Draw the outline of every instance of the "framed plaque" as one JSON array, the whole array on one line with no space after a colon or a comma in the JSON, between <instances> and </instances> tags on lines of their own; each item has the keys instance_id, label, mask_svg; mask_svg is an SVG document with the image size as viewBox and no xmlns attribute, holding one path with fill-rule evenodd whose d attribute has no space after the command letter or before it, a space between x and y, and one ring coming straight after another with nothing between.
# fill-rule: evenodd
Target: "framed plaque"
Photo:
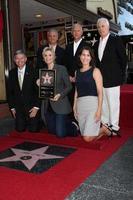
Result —
<instances>
[{"instance_id":1,"label":"framed plaque","mask_svg":"<svg viewBox=\"0 0 133 200\"><path fill-rule=\"evenodd\" d=\"M55 96L56 78L56 72L55 70L41 69L40 68L39 73L40 84L39 89L39 97L42 98L53 98Z\"/></svg>"}]
</instances>

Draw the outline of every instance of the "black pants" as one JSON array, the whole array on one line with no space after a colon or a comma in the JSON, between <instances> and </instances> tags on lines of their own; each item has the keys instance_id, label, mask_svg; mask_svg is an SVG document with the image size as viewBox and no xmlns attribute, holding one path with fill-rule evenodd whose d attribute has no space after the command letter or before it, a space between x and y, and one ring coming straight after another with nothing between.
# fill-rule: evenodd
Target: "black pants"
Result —
<instances>
[{"instance_id":1,"label":"black pants","mask_svg":"<svg viewBox=\"0 0 133 200\"><path fill-rule=\"evenodd\" d=\"M17 131L22 132L26 130L26 129L31 132L35 132L39 131L39 129L40 123L39 125L40 119L40 111L38 111L35 117L31 118L29 116L29 111L30 110L26 111L23 109L19 110L16 111L15 127Z\"/></svg>"}]
</instances>

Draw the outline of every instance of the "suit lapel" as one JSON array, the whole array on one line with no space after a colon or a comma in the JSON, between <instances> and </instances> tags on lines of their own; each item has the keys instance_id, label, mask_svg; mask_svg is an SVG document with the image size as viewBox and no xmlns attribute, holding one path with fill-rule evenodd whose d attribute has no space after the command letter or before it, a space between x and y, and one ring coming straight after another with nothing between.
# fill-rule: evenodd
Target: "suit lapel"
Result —
<instances>
[{"instance_id":1,"label":"suit lapel","mask_svg":"<svg viewBox=\"0 0 133 200\"><path fill-rule=\"evenodd\" d=\"M111 39L110 36L109 37L106 44L103 54L101 62L103 60L104 58L104 57L109 50L110 42Z\"/></svg>"},{"instance_id":2,"label":"suit lapel","mask_svg":"<svg viewBox=\"0 0 133 200\"><path fill-rule=\"evenodd\" d=\"M55 49L56 61L57 63L59 56L60 58L60 47L57 45Z\"/></svg>"},{"instance_id":3,"label":"suit lapel","mask_svg":"<svg viewBox=\"0 0 133 200\"><path fill-rule=\"evenodd\" d=\"M16 66L15 70L15 74L14 79L15 77L15 83L17 87L18 90L20 90L20 87L18 77L18 68Z\"/></svg>"},{"instance_id":4,"label":"suit lapel","mask_svg":"<svg viewBox=\"0 0 133 200\"><path fill-rule=\"evenodd\" d=\"M59 47L60 46L56 45L55 52L55 54L57 54Z\"/></svg>"},{"instance_id":5,"label":"suit lapel","mask_svg":"<svg viewBox=\"0 0 133 200\"><path fill-rule=\"evenodd\" d=\"M76 51L75 55L76 57L78 53L82 46L82 41L83 41L82 39Z\"/></svg>"},{"instance_id":6,"label":"suit lapel","mask_svg":"<svg viewBox=\"0 0 133 200\"><path fill-rule=\"evenodd\" d=\"M96 57L98 60L98 62L100 62L98 54L98 49L100 40L98 40L95 45L95 49Z\"/></svg>"},{"instance_id":7,"label":"suit lapel","mask_svg":"<svg viewBox=\"0 0 133 200\"><path fill-rule=\"evenodd\" d=\"M72 55L72 59L74 55L74 41L71 45L70 49L70 53L68 54Z\"/></svg>"}]
</instances>

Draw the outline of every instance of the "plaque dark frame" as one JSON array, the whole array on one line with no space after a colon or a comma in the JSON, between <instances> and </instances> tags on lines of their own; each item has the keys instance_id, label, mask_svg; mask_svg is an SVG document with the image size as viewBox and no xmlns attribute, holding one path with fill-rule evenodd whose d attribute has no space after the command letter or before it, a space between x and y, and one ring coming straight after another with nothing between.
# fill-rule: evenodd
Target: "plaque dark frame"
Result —
<instances>
[{"instance_id":1,"label":"plaque dark frame","mask_svg":"<svg viewBox=\"0 0 133 200\"><path fill-rule=\"evenodd\" d=\"M44 69L40 69L39 72L40 85L39 88L39 98L53 98L55 96L56 88L56 71L54 70Z\"/></svg>"}]
</instances>

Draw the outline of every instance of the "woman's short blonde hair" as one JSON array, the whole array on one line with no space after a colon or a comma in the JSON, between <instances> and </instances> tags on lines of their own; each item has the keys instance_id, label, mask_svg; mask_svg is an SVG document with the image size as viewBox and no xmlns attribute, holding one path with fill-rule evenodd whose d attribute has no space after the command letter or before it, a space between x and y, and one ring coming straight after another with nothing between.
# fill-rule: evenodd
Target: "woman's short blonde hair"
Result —
<instances>
[{"instance_id":1,"label":"woman's short blonde hair","mask_svg":"<svg viewBox=\"0 0 133 200\"><path fill-rule=\"evenodd\" d=\"M53 48L51 47L45 47L42 52L42 56L46 53L44 52L50 51L53 55L54 57L55 55L55 53Z\"/></svg>"}]
</instances>

